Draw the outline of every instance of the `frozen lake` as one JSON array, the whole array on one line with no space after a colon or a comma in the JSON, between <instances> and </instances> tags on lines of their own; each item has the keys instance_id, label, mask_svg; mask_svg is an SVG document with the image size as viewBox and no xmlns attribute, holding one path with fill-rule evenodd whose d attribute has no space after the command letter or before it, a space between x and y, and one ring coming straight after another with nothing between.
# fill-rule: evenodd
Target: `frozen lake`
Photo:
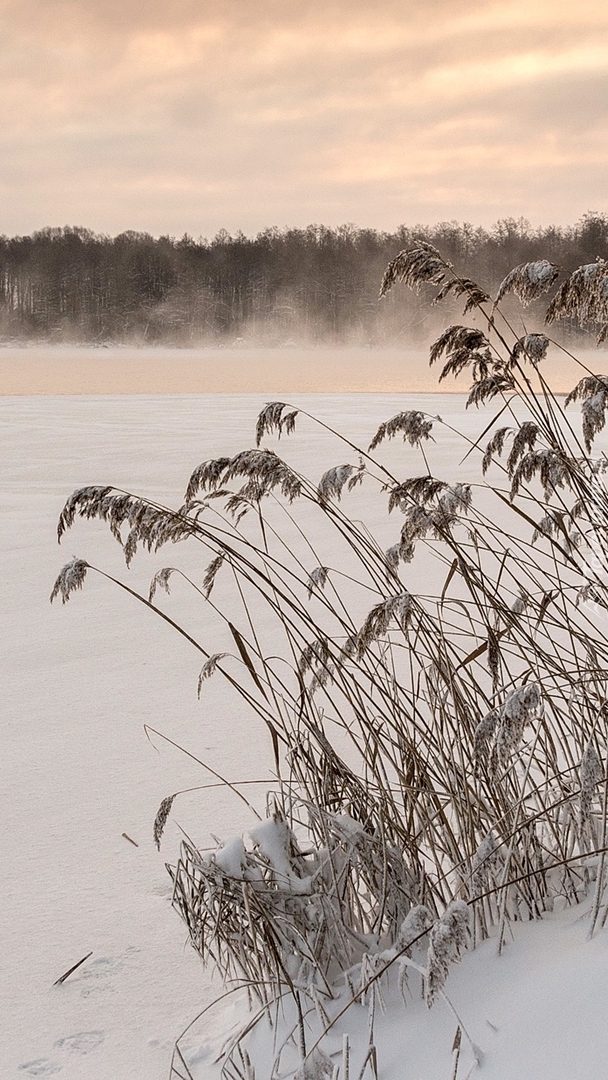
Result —
<instances>
[{"instance_id":1,"label":"frozen lake","mask_svg":"<svg viewBox=\"0 0 608 1080\"><path fill-rule=\"evenodd\" d=\"M160 855L152 843L152 823L160 801L173 791L208 782L208 775L184 755L158 740L153 747L143 733L144 722L158 729L233 780L267 778L271 752L265 732L211 679L200 702L195 695L200 656L159 619L95 574L65 608L47 601L57 570L75 554L145 590L153 572L168 562L181 565L181 549L139 558L127 572L119 549L100 523L78 523L59 549L55 537L57 516L67 495L83 484L109 483L178 506L191 470L203 460L252 446L256 416L267 393L190 395L6 396L0 398L2 445L1 497L3 706L2 771L3 863L2 918L3 949L0 1053L5 1077L60 1074L66 1080L166 1080L173 1041L198 1011L219 992L186 942L186 931L170 905L170 883L163 862L176 860L182 824L203 848L248 827L247 810L229 792L213 790L182 797L169 822ZM489 421L486 411L464 411L461 395L357 394L291 395L291 399L366 447L380 422L402 409L414 408L436 414L474 438ZM327 467L347 459L330 437L303 420L295 437L277 447L295 467L316 480ZM435 472L470 480L478 474L472 456L462 470L463 442L447 433L431 455ZM395 440L382 455L402 476L420 473L418 454ZM94 956L59 988L52 982L90 950ZM205 644L206 613L199 603L190 613ZM186 601L177 588L167 603L178 614ZM263 786L249 796L263 806Z\"/></svg>"},{"instance_id":2,"label":"frozen lake","mask_svg":"<svg viewBox=\"0 0 608 1080\"><path fill-rule=\"evenodd\" d=\"M207 782L208 775L168 744L150 745L143 732L143 723L156 727L233 780L266 777L271 756L265 733L236 705L227 707L219 682L211 680L200 703L195 695L200 656L150 613L95 575L65 608L47 602L57 570L75 553L146 590L153 571L181 557L180 548L140 559L126 572L119 548L99 523L79 523L58 549L55 537L56 519L65 499L78 485L109 482L178 506L191 469L206 458L252 446L256 415L266 397L258 394L191 396L5 396L0 401L2 440L2 648L4 679L2 776L4 880L2 903L3 962L1 1058L5 1077L59 1073L68 1080L128 1077L132 1080L166 1080L172 1043L183 1027L217 993L186 941L185 929L170 906L170 884L163 861L176 861L181 825L193 830L201 847L248 827L247 811L232 795L215 790L184 797L170 821L160 855L152 845L152 823L161 798L179 789ZM296 395L294 400L366 445L379 423L403 407L422 408L478 431L487 417L462 411L462 399L454 395ZM291 462L314 478L345 457L328 436L303 421L300 436L279 445ZM93 957L61 987L51 985L64 971L92 949ZM414 452L394 443L388 455L403 468ZM441 452L452 468L463 448L448 439ZM197 604L200 636L205 637L204 615Z\"/></svg>"}]
</instances>

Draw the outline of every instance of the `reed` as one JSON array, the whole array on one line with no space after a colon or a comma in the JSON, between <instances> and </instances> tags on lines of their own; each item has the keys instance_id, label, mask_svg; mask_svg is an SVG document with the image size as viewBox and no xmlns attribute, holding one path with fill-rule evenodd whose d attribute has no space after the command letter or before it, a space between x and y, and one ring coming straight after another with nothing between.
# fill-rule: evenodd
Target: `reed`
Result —
<instances>
[{"instance_id":1,"label":"reed","mask_svg":"<svg viewBox=\"0 0 608 1080\"><path fill-rule=\"evenodd\" d=\"M75 491L60 515L59 538L78 516L105 520L129 563L140 546L152 551L181 540L202 547L200 583L184 578L231 633L233 654L186 636L206 659L198 683L224 676L271 734L277 780L268 794L268 819L209 854L185 839L172 874L175 902L197 952L244 988L258 1011L223 1057L223 1075L243 1079L255 1073L242 1041L258 1020L292 1001L301 1078L333 1076L321 1039L353 1001L380 1005L375 988L395 970L403 990L412 949L428 943L424 993L430 1007L467 944L494 934L501 943L507 921L540 917L560 895L573 904L596 882L593 926L606 920L605 879L608 639L606 455L593 450L608 405L608 377L586 371L564 405L548 382L553 344L544 331L517 335L500 304L512 292L524 305L551 291L546 320L575 319L596 325L602 341L608 321L608 265L600 261L569 273L545 260L520 265L506 276L495 299L452 267L432 245L422 240L393 259L383 278L381 296L399 282L461 298L476 325L448 327L430 349L431 363L443 363L439 378L469 374L469 404L493 409L481 439L463 443L463 455L479 459L479 481L473 485L435 477L429 464L433 442L454 433L439 417L408 409L385 421L362 448L334 431L340 458L316 481L298 473L265 442L293 436L304 413L286 402L272 402L259 414L254 449L204 462L191 473L182 507L172 509L107 486ZM394 542L387 551L347 508L350 493L361 484L394 523ZM420 459L407 476L394 475L383 459L383 443L397 437ZM52 594L65 601L96 568L74 559L59 575ZM162 567L142 601L184 633L177 617L156 606L176 568ZM174 796L162 800L153 828L159 846ZM364 1067L378 1068L372 1017ZM413 590L413 564L423 557L425 590ZM566 411L571 402L580 402L581 432L577 416ZM180 1048L173 1075L187 1067ZM306 1040L315 1015L317 1040Z\"/></svg>"}]
</instances>

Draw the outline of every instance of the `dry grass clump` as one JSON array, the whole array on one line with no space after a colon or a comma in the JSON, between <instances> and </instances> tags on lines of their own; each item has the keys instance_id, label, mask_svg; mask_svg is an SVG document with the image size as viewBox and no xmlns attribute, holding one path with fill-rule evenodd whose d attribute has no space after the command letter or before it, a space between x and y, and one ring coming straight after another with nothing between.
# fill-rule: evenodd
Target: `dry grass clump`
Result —
<instances>
[{"instance_id":1,"label":"dry grass clump","mask_svg":"<svg viewBox=\"0 0 608 1080\"><path fill-rule=\"evenodd\" d=\"M587 373L566 402L582 401L582 437L545 379L550 339L541 331L517 336L502 313L500 300L511 291L525 304L552 289L561 270L545 260L521 265L504 279L494 304L482 288L460 276L432 245L422 242L393 259L382 282L383 295L398 281L463 297L481 326L449 326L431 348L431 360L445 362L440 377L470 373L469 405L499 400L479 442L463 445L465 455L479 455L480 480L474 485L434 476L429 456L447 424L418 410L402 411L379 426L367 450L336 436L356 460L328 467L317 482L299 474L262 441L293 434L297 418L315 419L283 402L269 403L259 416L255 449L205 462L192 472L183 506L174 511L110 487L82 489L69 499L60 519L60 536L78 516L105 520L130 561L139 543L151 551L183 538L204 548L199 593L231 635L236 650L231 655L195 640L153 602L176 569L157 571L146 603L184 634L206 659L198 683L224 676L271 733L276 779L267 820L209 855L185 840L173 876L175 902L197 951L245 989L262 1014L272 1019L290 998L301 1077L330 1076L320 1040L353 1001L368 1003L370 1040L362 1068L377 1069L372 1023L382 984L395 969L403 990L409 968L421 972L427 1004L432 1005L466 946L494 933L501 943L507 921L539 917L559 896L576 903L595 881L593 928L605 920L608 909L605 877L608 636L606 456L593 450L608 404L608 376ZM549 302L548 318L605 319L606 272L600 263L574 271ZM345 507L351 491L360 484L385 505L387 521L394 521L394 543L387 551ZM411 474L395 476L374 452L393 437L402 436ZM250 1078L253 1067L238 1039L223 1055L224 1076ZM52 592L65 601L92 568L77 560L63 570ZM158 845L172 805L172 796L162 802L153 830ZM218 574L222 574L222 597L210 596ZM188 1075L180 1050L174 1076ZM426 940L426 964L412 957ZM338 1071L347 1079L348 1053ZM411 572L422 557L423 576Z\"/></svg>"}]
</instances>

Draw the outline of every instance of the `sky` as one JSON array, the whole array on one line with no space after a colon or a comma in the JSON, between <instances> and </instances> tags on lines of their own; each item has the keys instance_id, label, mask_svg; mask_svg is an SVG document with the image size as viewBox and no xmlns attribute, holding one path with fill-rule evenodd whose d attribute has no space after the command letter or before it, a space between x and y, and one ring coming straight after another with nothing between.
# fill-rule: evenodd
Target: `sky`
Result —
<instances>
[{"instance_id":1,"label":"sky","mask_svg":"<svg viewBox=\"0 0 608 1080\"><path fill-rule=\"evenodd\" d=\"M455 219L486 225L502 217L525 217L534 224L575 222L585 211L608 211L608 4L603 0L229 0L0 0L0 234L27 233L48 225L82 225L111 235L129 229L172 235L214 236L221 228L253 234L267 226L351 223L383 229Z\"/></svg>"}]
</instances>

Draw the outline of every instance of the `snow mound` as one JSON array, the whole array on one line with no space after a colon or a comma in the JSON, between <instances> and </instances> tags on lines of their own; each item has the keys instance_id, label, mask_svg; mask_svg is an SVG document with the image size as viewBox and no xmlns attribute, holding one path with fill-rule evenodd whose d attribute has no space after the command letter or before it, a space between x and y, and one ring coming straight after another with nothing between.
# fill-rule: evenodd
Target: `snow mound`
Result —
<instances>
[{"instance_id":1,"label":"snow mound","mask_svg":"<svg viewBox=\"0 0 608 1080\"><path fill-rule=\"evenodd\" d=\"M439 997L431 1010L424 1001L421 978L411 967L404 999L400 996L396 976L382 985L376 999L373 1028L379 1080L465 1080L479 1076L485 1080L585 1080L600 1075L598 1064L608 1059L608 1030L604 1021L608 999L608 930L588 941L590 905L587 901L557 914L546 914L542 921L511 923L512 934L498 956L495 938L485 941L450 969L445 998ZM331 1076L328 1060L335 1076L342 1080L345 1040L349 1049L350 1078L358 1078L369 1050L369 1001L354 1004L342 1014L349 997L345 989L334 1002L325 1000L304 1016L304 1033L308 1058L304 1071L301 1066L297 1014L290 998L278 1008L278 1023L272 1030L263 1019L243 1043L256 1077ZM193 1028L188 1047L181 1047L195 1080L218 1080L222 1065L216 1054L234 1047L237 1038L235 1020L240 1007L242 1027L249 1020L244 997L237 1006L233 998L219 1002L206 1019L206 1032ZM215 1033L214 1054L210 1053L208 1028ZM322 1029L337 1020L317 1047ZM369 1061L365 1075L374 1076Z\"/></svg>"}]
</instances>

